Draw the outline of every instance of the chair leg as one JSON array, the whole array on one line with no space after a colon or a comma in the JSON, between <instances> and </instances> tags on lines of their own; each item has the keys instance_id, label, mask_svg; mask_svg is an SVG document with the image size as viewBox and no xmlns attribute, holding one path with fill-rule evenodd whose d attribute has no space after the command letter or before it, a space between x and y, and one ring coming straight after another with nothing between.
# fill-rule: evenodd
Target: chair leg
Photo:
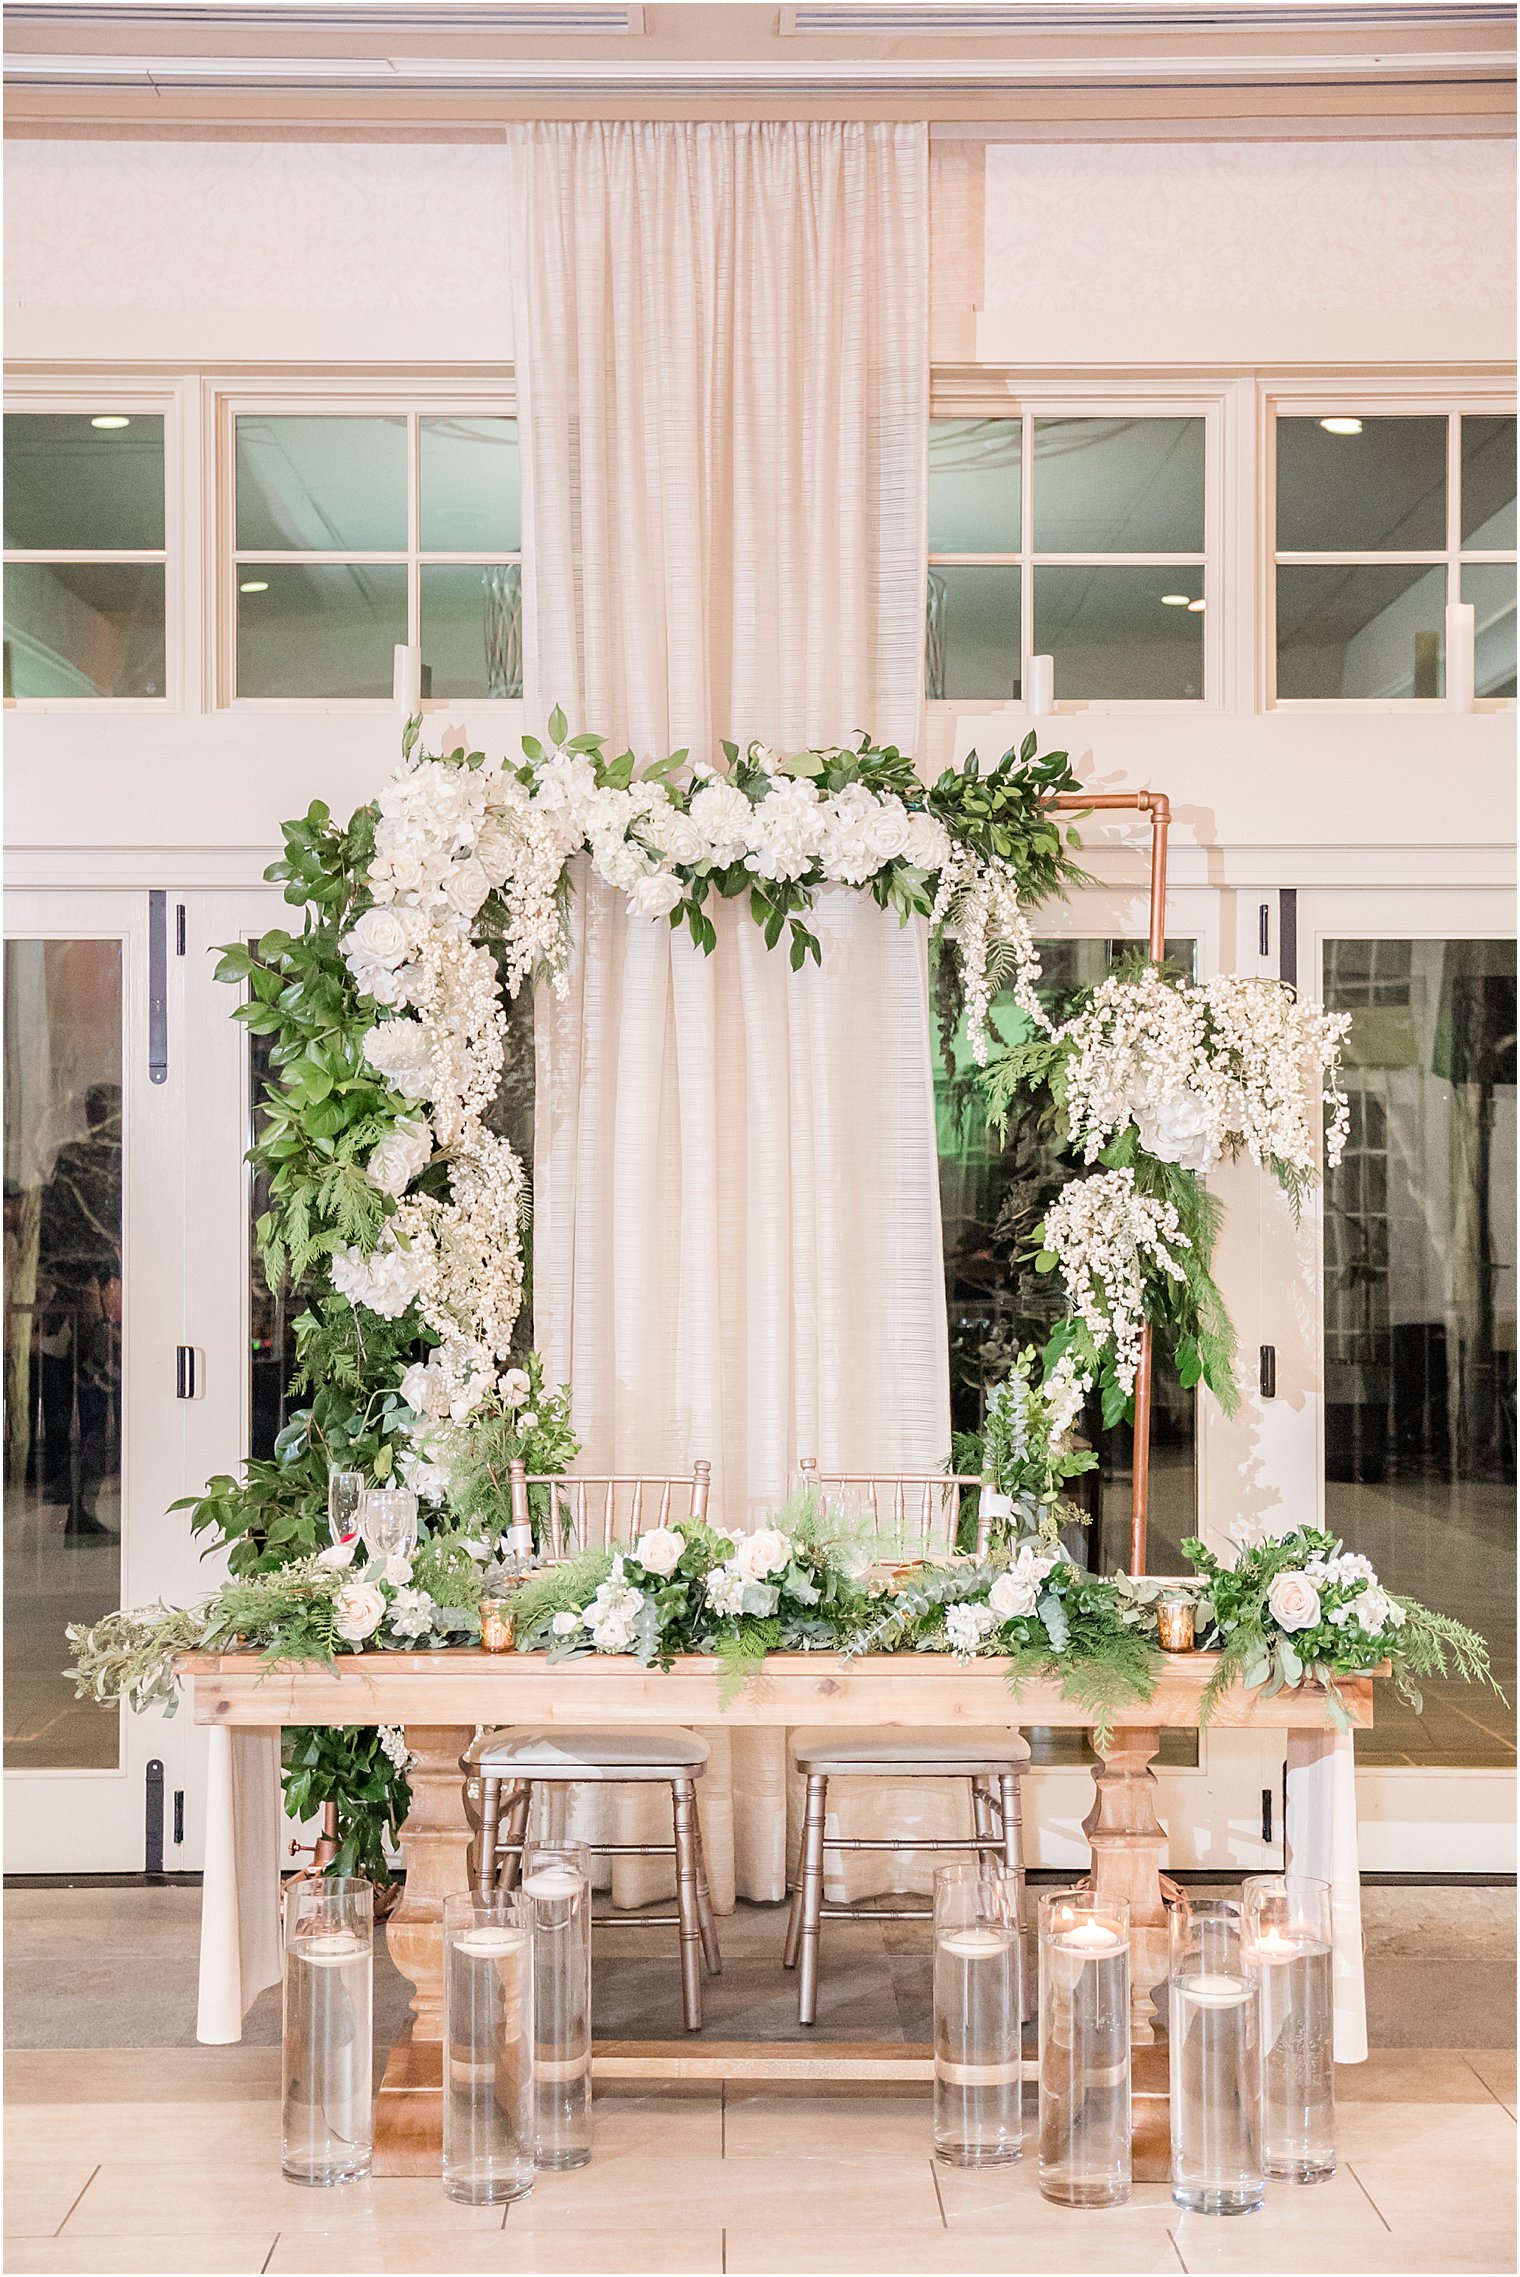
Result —
<instances>
[{"instance_id":1,"label":"chair leg","mask_svg":"<svg viewBox=\"0 0 1520 2277\"><path fill-rule=\"evenodd\" d=\"M694 1830L695 1814L695 1781L685 1778L672 1781L674 1839L675 1843L683 2016L687 2031L700 2031L702 2020L701 1961L702 1944Z\"/></svg>"},{"instance_id":2,"label":"chair leg","mask_svg":"<svg viewBox=\"0 0 1520 2277\"><path fill-rule=\"evenodd\" d=\"M799 2023L812 2026L816 2019L827 1781L823 1774L808 1774L807 1793L800 1876L802 1896L799 1943Z\"/></svg>"},{"instance_id":3,"label":"chair leg","mask_svg":"<svg viewBox=\"0 0 1520 2277\"><path fill-rule=\"evenodd\" d=\"M488 1900L494 1892L497 1870L497 1844L499 1828L502 1784L498 1778L483 1776L480 1781L480 1821L475 1851L475 1885L477 1894L482 1901Z\"/></svg>"},{"instance_id":4,"label":"chair leg","mask_svg":"<svg viewBox=\"0 0 1520 2277\"><path fill-rule=\"evenodd\" d=\"M712 1906L705 1860L705 1851L699 1810L694 1810L693 1815L698 1919L705 1966L709 1975L716 1977L722 1974L722 1963Z\"/></svg>"},{"instance_id":5,"label":"chair leg","mask_svg":"<svg viewBox=\"0 0 1520 2277\"><path fill-rule=\"evenodd\" d=\"M524 1782L514 1787L507 1801L504 1817L504 1845L497 1886L505 1892L511 1891L520 1879L522 1868L522 1846L525 1841L533 1794L531 1783Z\"/></svg>"},{"instance_id":6,"label":"chair leg","mask_svg":"<svg viewBox=\"0 0 1520 2277\"><path fill-rule=\"evenodd\" d=\"M1030 2012L1025 1994L1026 1973L1023 1967L1025 1879L1022 1833L1021 1782L1018 1775L1004 1773L999 1776L999 1809L1005 1863L1015 1882L1015 1917L1021 1967L1019 1973L1021 2020Z\"/></svg>"},{"instance_id":7,"label":"chair leg","mask_svg":"<svg viewBox=\"0 0 1520 2277\"><path fill-rule=\"evenodd\" d=\"M783 1951L783 1966L792 1970L797 1963L803 1916L804 1864L806 1845L806 1824L800 1832L793 1878L788 1924Z\"/></svg>"},{"instance_id":8,"label":"chair leg","mask_svg":"<svg viewBox=\"0 0 1520 2277\"><path fill-rule=\"evenodd\" d=\"M970 1781L973 1816L973 1832L979 1844L993 1842L996 1838L993 1823L993 1805L985 1777L978 1775ZM977 1856L979 1861L984 1860L989 1853L984 1849L978 1849Z\"/></svg>"}]
</instances>

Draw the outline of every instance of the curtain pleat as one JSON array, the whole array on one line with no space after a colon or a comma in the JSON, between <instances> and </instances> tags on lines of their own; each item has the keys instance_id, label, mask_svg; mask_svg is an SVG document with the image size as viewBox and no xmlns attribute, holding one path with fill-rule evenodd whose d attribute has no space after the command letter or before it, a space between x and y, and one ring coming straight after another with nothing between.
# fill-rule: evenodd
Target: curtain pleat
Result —
<instances>
[{"instance_id":1,"label":"curtain pleat","mask_svg":"<svg viewBox=\"0 0 1520 2277\"><path fill-rule=\"evenodd\" d=\"M870 734L912 749L920 718L927 437L927 138L921 124L593 122L514 128L520 233L518 386L523 442L525 694L535 730L554 706L645 758L679 748L720 766L722 737L792 749ZM822 967L794 974L739 906L717 906L718 949L707 959L664 924L641 920L579 865L568 988L538 997L534 1276L536 1337L553 1377L570 1382L586 1470L680 1468L708 1456L723 1521L754 1524L779 1501L799 1454L860 1468L935 1468L950 1448L947 1354L924 933L845 889L818 896ZM780 1733L723 1731L701 1793L716 1903L783 1893L787 1771ZM578 1823L594 1829L614 1813L621 1840L658 1838L663 1800L626 1791L579 1799ZM962 1801L917 1787L889 1800L873 1783L868 1815L947 1830ZM669 1886L662 1862L622 1860L613 1879L621 1903ZM896 1860L845 1873L838 1889L899 1886Z\"/></svg>"}]
</instances>

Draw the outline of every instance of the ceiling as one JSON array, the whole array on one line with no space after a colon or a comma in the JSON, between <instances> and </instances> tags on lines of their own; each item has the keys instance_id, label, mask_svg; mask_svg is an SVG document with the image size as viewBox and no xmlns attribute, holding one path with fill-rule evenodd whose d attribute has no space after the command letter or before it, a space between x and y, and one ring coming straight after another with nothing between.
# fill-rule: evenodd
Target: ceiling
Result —
<instances>
[{"instance_id":1,"label":"ceiling","mask_svg":"<svg viewBox=\"0 0 1520 2277\"><path fill-rule=\"evenodd\" d=\"M4 15L9 133L403 132L481 137L522 116L901 116L929 118L944 130L1061 139L1186 135L1505 134L1513 131L1515 9L1492 0L1274 0L1165 0L1079 0L994 6L667 4L504 5L502 0L10 0Z\"/></svg>"}]
</instances>

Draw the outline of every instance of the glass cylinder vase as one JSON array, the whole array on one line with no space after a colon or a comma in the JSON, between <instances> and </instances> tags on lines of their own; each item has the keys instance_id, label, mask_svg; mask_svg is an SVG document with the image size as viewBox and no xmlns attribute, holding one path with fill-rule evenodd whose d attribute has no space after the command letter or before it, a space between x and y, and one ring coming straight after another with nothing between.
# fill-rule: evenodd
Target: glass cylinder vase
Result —
<instances>
[{"instance_id":1,"label":"glass cylinder vase","mask_svg":"<svg viewBox=\"0 0 1520 2277\"><path fill-rule=\"evenodd\" d=\"M291 1881L284 1895L281 2164L287 2180L324 2188L363 2178L370 2173L373 2143L372 2007L373 1964L373 1893L369 1881L354 1877L322 1876Z\"/></svg>"},{"instance_id":2,"label":"glass cylinder vase","mask_svg":"<svg viewBox=\"0 0 1520 2277\"><path fill-rule=\"evenodd\" d=\"M532 1905L534 1926L534 2059L536 2119L535 2158L540 2169L559 2170L582 2166L590 2161L592 2130L591 2032L591 1858L586 1844L571 1840L529 1842L523 1854L522 1895Z\"/></svg>"},{"instance_id":3,"label":"glass cylinder vase","mask_svg":"<svg viewBox=\"0 0 1520 2277\"><path fill-rule=\"evenodd\" d=\"M1042 2196L1081 2209L1126 2203L1132 2188L1129 1920L1127 1903L1099 1904L1057 1892L1040 1901L1039 2078L1039 2179Z\"/></svg>"},{"instance_id":4,"label":"glass cylinder vase","mask_svg":"<svg viewBox=\"0 0 1520 2277\"><path fill-rule=\"evenodd\" d=\"M533 1923L531 1903L514 1894L460 1893L443 1901L444 2035L443 2183L448 2197L476 2205L500 2204L524 2196L533 2187L536 2120L533 2071Z\"/></svg>"},{"instance_id":5,"label":"glass cylinder vase","mask_svg":"<svg viewBox=\"0 0 1520 2277\"><path fill-rule=\"evenodd\" d=\"M933 2012L934 2016L934 2133L936 2157L951 2165L973 2167L1007 2164L1021 2157L1023 2145L1021 2031L1022 2001L1021 1943L1017 1878L1003 1865L967 1863L940 1868L935 1878Z\"/></svg>"},{"instance_id":6,"label":"glass cylinder vase","mask_svg":"<svg viewBox=\"0 0 1520 2277\"><path fill-rule=\"evenodd\" d=\"M1247 1955L1243 1906L1236 1900L1203 1900L1172 1907L1169 2006L1172 2193L1175 2202L1191 2211L1229 2216L1254 2211L1264 2202L1264 2181L1261 2162L1259 2008L1256 1974Z\"/></svg>"},{"instance_id":7,"label":"glass cylinder vase","mask_svg":"<svg viewBox=\"0 0 1520 2277\"><path fill-rule=\"evenodd\" d=\"M1249 1877L1243 1887L1247 1955L1255 1971L1258 1990L1261 2061L1261 2151L1263 2172L1268 2178L1308 2184L1328 2179L1335 2173L1333 1933L1330 1884L1322 1880L1288 1874Z\"/></svg>"}]
</instances>

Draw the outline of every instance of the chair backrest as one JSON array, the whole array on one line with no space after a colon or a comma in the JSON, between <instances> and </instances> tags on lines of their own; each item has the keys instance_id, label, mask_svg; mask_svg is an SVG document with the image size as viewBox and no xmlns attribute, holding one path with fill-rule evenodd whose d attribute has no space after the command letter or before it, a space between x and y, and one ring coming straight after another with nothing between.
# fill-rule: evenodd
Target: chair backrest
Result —
<instances>
[{"instance_id":1,"label":"chair backrest","mask_svg":"<svg viewBox=\"0 0 1520 2277\"><path fill-rule=\"evenodd\" d=\"M582 1550L603 1548L614 1538L630 1544L640 1532L681 1523L681 1519L706 1520L710 1494L711 1464L705 1460L694 1461L690 1475L573 1476L529 1473L520 1458L510 1464L513 1523L529 1523L538 1516L534 1530L537 1550L545 1562L553 1565Z\"/></svg>"},{"instance_id":2,"label":"chair backrest","mask_svg":"<svg viewBox=\"0 0 1520 2277\"><path fill-rule=\"evenodd\" d=\"M863 1518L884 1548L900 1549L906 1555L949 1555L957 1549L962 1497L967 1488L980 1488L986 1483L976 1474L895 1472L885 1474L821 1471L815 1458L803 1458L798 1465L806 1481L824 1491L857 1496ZM988 1545L988 1527L979 1502L976 1553L984 1555Z\"/></svg>"}]
</instances>

